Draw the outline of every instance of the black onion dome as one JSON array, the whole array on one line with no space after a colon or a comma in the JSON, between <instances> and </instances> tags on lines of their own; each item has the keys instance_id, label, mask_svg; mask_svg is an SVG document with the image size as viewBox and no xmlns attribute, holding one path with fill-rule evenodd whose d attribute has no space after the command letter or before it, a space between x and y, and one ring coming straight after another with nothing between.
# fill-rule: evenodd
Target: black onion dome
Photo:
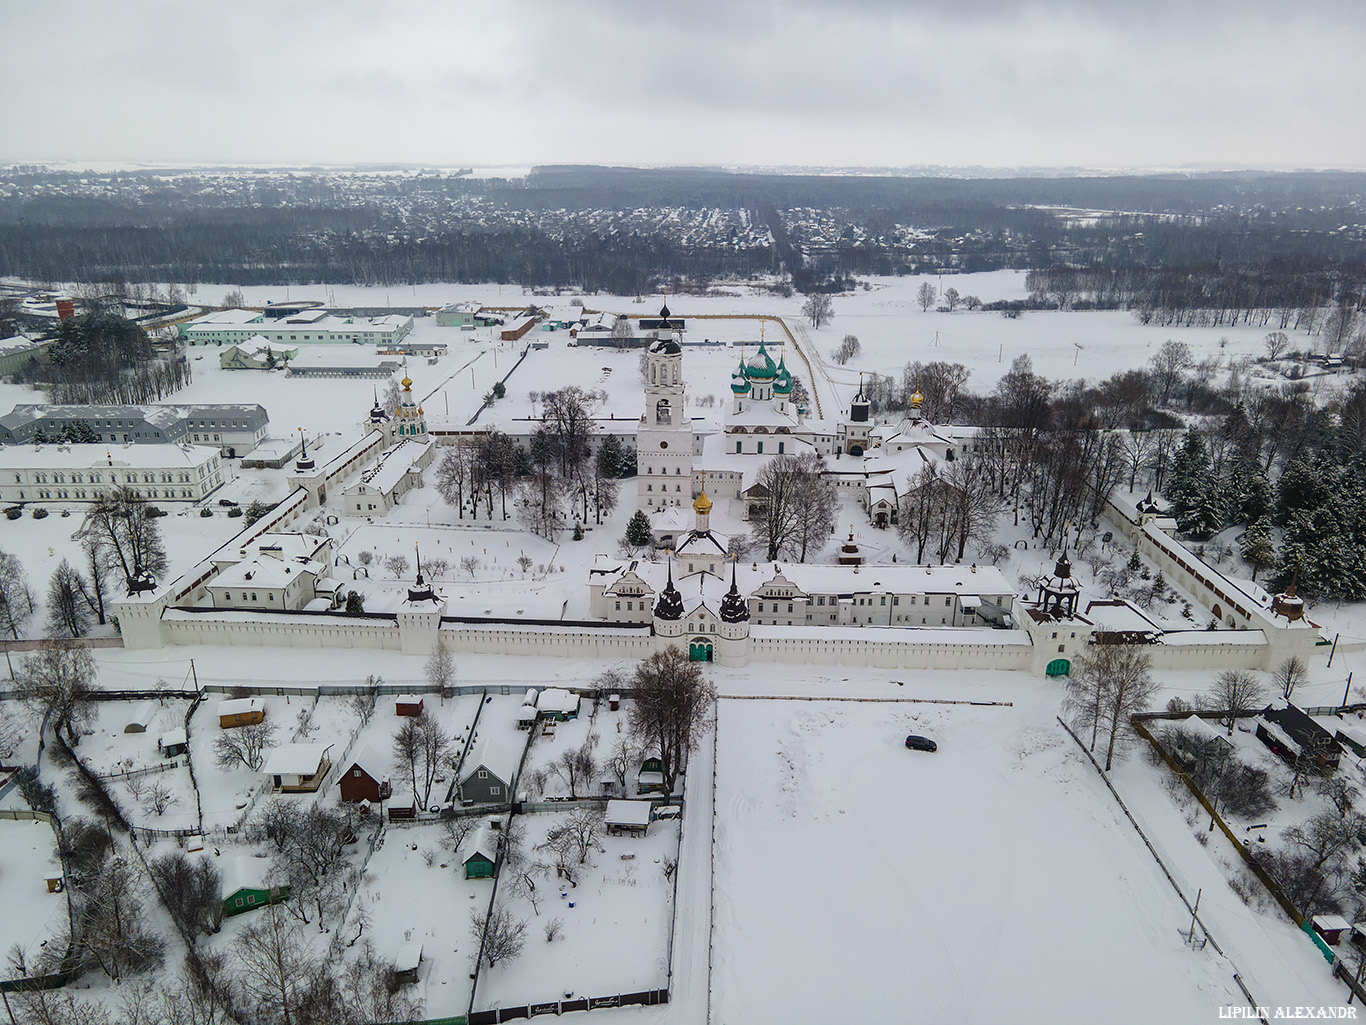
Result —
<instances>
[{"instance_id":1,"label":"black onion dome","mask_svg":"<svg viewBox=\"0 0 1366 1025\"><path fill-rule=\"evenodd\" d=\"M748 621L750 617L747 604L740 594L736 582L734 563L732 569L732 582L729 590L720 604L719 616L724 623L736 623Z\"/></svg>"},{"instance_id":2,"label":"black onion dome","mask_svg":"<svg viewBox=\"0 0 1366 1025\"><path fill-rule=\"evenodd\" d=\"M682 596L673 584L670 563L668 580L665 587L660 593L654 609L654 616L659 619L673 621L681 619L684 609Z\"/></svg>"}]
</instances>

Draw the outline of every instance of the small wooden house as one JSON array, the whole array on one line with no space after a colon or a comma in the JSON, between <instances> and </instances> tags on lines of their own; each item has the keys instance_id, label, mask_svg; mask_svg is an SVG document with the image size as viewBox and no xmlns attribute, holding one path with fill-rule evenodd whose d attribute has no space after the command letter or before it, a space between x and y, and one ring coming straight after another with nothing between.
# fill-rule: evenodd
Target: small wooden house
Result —
<instances>
[{"instance_id":1,"label":"small wooden house","mask_svg":"<svg viewBox=\"0 0 1366 1025\"><path fill-rule=\"evenodd\" d=\"M1330 946L1336 946L1341 942L1343 935L1351 929L1351 924L1342 916L1334 914L1312 916L1312 926L1315 932Z\"/></svg>"},{"instance_id":2,"label":"small wooden house","mask_svg":"<svg viewBox=\"0 0 1366 1025\"><path fill-rule=\"evenodd\" d=\"M652 755L644 758L637 774L637 793L641 794L666 792L661 758Z\"/></svg>"},{"instance_id":3,"label":"small wooden house","mask_svg":"<svg viewBox=\"0 0 1366 1025\"><path fill-rule=\"evenodd\" d=\"M1366 727L1356 722L1346 722L1337 727L1335 738L1338 742L1352 751L1359 757L1366 757Z\"/></svg>"},{"instance_id":4,"label":"small wooden house","mask_svg":"<svg viewBox=\"0 0 1366 1025\"><path fill-rule=\"evenodd\" d=\"M221 729L225 729L264 722L265 715L264 703L258 696L248 698L230 699L219 702L217 710Z\"/></svg>"},{"instance_id":5,"label":"small wooden house","mask_svg":"<svg viewBox=\"0 0 1366 1025\"><path fill-rule=\"evenodd\" d=\"M1302 758L1321 771L1336 769L1340 763L1341 747L1332 734L1302 710L1290 703L1279 708L1269 704L1255 720L1256 726L1255 735L1271 750L1289 764L1293 765Z\"/></svg>"},{"instance_id":6,"label":"small wooden house","mask_svg":"<svg viewBox=\"0 0 1366 1025\"><path fill-rule=\"evenodd\" d=\"M261 770L271 779L274 789L285 792L314 792L320 787L331 765L328 753L330 745L289 743L281 745L270 752Z\"/></svg>"},{"instance_id":7,"label":"small wooden house","mask_svg":"<svg viewBox=\"0 0 1366 1025\"><path fill-rule=\"evenodd\" d=\"M185 754L188 748L187 731L182 727L164 732L158 737L158 748L163 757L170 758L177 757Z\"/></svg>"},{"instance_id":8,"label":"small wooden house","mask_svg":"<svg viewBox=\"0 0 1366 1025\"><path fill-rule=\"evenodd\" d=\"M395 711L398 716L407 717L415 717L421 715L424 708L424 700L422 695L410 694L404 694L396 696L395 703Z\"/></svg>"},{"instance_id":9,"label":"small wooden house","mask_svg":"<svg viewBox=\"0 0 1366 1025\"><path fill-rule=\"evenodd\" d=\"M339 779L341 801L354 803L364 801L378 803L393 796L387 770L390 759L385 759L375 745L365 744L356 754Z\"/></svg>"},{"instance_id":10,"label":"small wooden house","mask_svg":"<svg viewBox=\"0 0 1366 1025\"><path fill-rule=\"evenodd\" d=\"M625 800L608 800L604 823L608 835L622 835L645 836L651 819L651 803L647 801Z\"/></svg>"},{"instance_id":11,"label":"small wooden house","mask_svg":"<svg viewBox=\"0 0 1366 1025\"><path fill-rule=\"evenodd\" d=\"M278 882L271 873L271 859L241 855L224 860L222 867L222 891L224 916L229 917L284 900L288 897L289 886Z\"/></svg>"},{"instance_id":12,"label":"small wooden house","mask_svg":"<svg viewBox=\"0 0 1366 1025\"><path fill-rule=\"evenodd\" d=\"M516 777L527 742L527 736L519 731L507 729L506 725L484 723L480 727L461 764L457 789L457 799L464 803L507 803L513 800Z\"/></svg>"},{"instance_id":13,"label":"small wooden house","mask_svg":"<svg viewBox=\"0 0 1366 1025\"><path fill-rule=\"evenodd\" d=\"M401 984L415 984L418 980L418 970L423 959L421 942L409 941L400 945L394 960L395 981Z\"/></svg>"},{"instance_id":14,"label":"small wooden house","mask_svg":"<svg viewBox=\"0 0 1366 1025\"><path fill-rule=\"evenodd\" d=\"M484 822L468 839L463 849L463 861L464 877L468 879L477 878L490 878L494 877L497 861L497 834Z\"/></svg>"},{"instance_id":15,"label":"small wooden house","mask_svg":"<svg viewBox=\"0 0 1366 1025\"><path fill-rule=\"evenodd\" d=\"M413 792L409 783L403 780L393 791L388 810L389 821L403 821L416 819L418 806Z\"/></svg>"},{"instance_id":16,"label":"small wooden house","mask_svg":"<svg viewBox=\"0 0 1366 1025\"><path fill-rule=\"evenodd\" d=\"M530 730L534 725L537 719L538 713L536 707L530 704L524 704L518 710L516 720L516 725L519 730Z\"/></svg>"},{"instance_id":17,"label":"small wooden house","mask_svg":"<svg viewBox=\"0 0 1366 1025\"><path fill-rule=\"evenodd\" d=\"M536 699L536 707L540 716L550 721L558 722L578 718L580 700L579 696L561 688L545 688Z\"/></svg>"}]
</instances>

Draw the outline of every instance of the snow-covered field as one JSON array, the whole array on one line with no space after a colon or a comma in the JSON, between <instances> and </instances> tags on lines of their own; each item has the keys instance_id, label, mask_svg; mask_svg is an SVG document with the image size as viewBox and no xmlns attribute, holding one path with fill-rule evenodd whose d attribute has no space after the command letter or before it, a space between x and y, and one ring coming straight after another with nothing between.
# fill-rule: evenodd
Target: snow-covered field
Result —
<instances>
[{"instance_id":1,"label":"snow-covered field","mask_svg":"<svg viewBox=\"0 0 1366 1025\"><path fill-rule=\"evenodd\" d=\"M1231 966L1212 950L1191 951L1179 937L1190 917L1088 764L1040 704L998 707L723 700L718 726L714 1020L723 1023L769 1020L1016 1022L1082 1021L1098 1015L1108 1022L1193 1022L1216 1018L1220 1006L1243 1003ZM938 741L936 755L907 751L901 742L912 731ZM1287 994L1258 989L1256 975L1248 980L1263 1003L1290 1002ZM1324 967L1320 1003L1332 992Z\"/></svg>"}]
</instances>

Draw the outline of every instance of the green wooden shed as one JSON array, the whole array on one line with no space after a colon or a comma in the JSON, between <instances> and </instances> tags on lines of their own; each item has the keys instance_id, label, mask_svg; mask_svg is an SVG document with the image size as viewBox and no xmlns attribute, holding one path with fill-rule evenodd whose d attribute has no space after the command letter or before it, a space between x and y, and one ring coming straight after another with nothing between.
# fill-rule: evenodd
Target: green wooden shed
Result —
<instances>
[{"instance_id":1,"label":"green wooden shed","mask_svg":"<svg viewBox=\"0 0 1366 1025\"><path fill-rule=\"evenodd\" d=\"M223 911L226 918L285 900L288 896L289 886L272 882L270 859L243 855L226 860L223 866L222 877Z\"/></svg>"},{"instance_id":2,"label":"green wooden shed","mask_svg":"<svg viewBox=\"0 0 1366 1025\"><path fill-rule=\"evenodd\" d=\"M497 836L486 822L472 834L466 845L463 863L465 879L482 878L492 878L495 874L497 855Z\"/></svg>"}]
</instances>

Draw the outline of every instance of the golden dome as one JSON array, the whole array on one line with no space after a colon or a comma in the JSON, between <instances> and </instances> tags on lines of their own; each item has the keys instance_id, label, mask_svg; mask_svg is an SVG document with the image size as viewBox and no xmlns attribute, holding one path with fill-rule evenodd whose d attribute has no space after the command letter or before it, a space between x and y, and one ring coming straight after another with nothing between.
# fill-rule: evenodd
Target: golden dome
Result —
<instances>
[{"instance_id":1,"label":"golden dome","mask_svg":"<svg viewBox=\"0 0 1366 1025\"><path fill-rule=\"evenodd\" d=\"M916 390L910 397L910 401L913 408L918 408L923 403L924 399L917 386Z\"/></svg>"},{"instance_id":2,"label":"golden dome","mask_svg":"<svg viewBox=\"0 0 1366 1025\"><path fill-rule=\"evenodd\" d=\"M693 505L694 511L699 514L705 515L710 513L713 505L711 501L706 495L704 485Z\"/></svg>"},{"instance_id":3,"label":"golden dome","mask_svg":"<svg viewBox=\"0 0 1366 1025\"><path fill-rule=\"evenodd\" d=\"M405 377L401 380L402 389L406 392L411 390L412 381L405 373Z\"/></svg>"}]
</instances>

